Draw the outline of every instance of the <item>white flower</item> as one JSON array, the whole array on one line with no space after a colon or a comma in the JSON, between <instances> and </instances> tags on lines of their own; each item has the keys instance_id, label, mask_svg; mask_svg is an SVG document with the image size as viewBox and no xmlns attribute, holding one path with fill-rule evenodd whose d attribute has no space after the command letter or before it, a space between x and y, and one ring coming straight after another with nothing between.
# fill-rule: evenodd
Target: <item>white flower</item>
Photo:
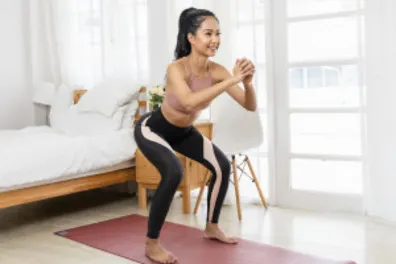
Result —
<instances>
[{"instance_id":1,"label":"white flower","mask_svg":"<svg viewBox=\"0 0 396 264\"><path fill-rule=\"evenodd\" d=\"M165 92L164 90L164 86L162 85L155 85L157 86L153 86L150 90L150 93L154 95L156 95L163 96Z\"/></svg>"},{"instance_id":2,"label":"white flower","mask_svg":"<svg viewBox=\"0 0 396 264\"><path fill-rule=\"evenodd\" d=\"M159 89L157 88L152 88L150 91L151 94L158 94L159 93Z\"/></svg>"},{"instance_id":3,"label":"white flower","mask_svg":"<svg viewBox=\"0 0 396 264\"><path fill-rule=\"evenodd\" d=\"M160 90L159 88L158 95L163 96L164 94L164 89L161 88Z\"/></svg>"}]
</instances>

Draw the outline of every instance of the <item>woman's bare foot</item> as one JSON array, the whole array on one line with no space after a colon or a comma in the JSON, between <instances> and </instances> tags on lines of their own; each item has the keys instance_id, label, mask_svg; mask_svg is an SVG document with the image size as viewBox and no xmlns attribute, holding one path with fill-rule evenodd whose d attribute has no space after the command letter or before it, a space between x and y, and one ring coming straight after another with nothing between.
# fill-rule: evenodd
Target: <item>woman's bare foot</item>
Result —
<instances>
[{"instance_id":1,"label":"woman's bare foot","mask_svg":"<svg viewBox=\"0 0 396 264\"><path fill-rule=\"evenodd\" d=\"M146 256L155 261L162 264L172 264L177 263L177 258L170 252L164 249L156 239L147 239L146 242L146 248L145 250Z\"/></svg>"},{"instance_id":2,"label":"woman's bare foot","mask_svg":"<svg viewBox=\"0 0 396 264\"><path fill-rule=\"evenodd\" d=\"M237 243L237 239L234 237L229 237L225 235L223 231L219 228L217 224L207 223L204 233L204 237L210 239L214 239L224 243L231 244L235 244Z\"/></svg>"}]
</instances>

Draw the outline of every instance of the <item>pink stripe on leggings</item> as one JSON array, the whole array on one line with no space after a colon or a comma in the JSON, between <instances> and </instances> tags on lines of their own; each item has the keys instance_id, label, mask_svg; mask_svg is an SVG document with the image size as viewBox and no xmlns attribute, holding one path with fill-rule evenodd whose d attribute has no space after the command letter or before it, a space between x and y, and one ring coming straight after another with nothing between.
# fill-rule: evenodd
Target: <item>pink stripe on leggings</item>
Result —
<instances>
[{"instance_id":1,"label":"pink stripe on leggings","mask_svg":"<svg viewBox=\"0 0 396 264\"><path fill-rule=\"evenodd\" d=\"M211 197L209 209L209 222L213 221L212 220L215 206L218 196L222 180L221 169L214 152L213 146L211 141L205 137L204 138L204 159L205 159L212 164L215 170L216 174L216 178L212 192Z\"/></svg>"}]
</instances>

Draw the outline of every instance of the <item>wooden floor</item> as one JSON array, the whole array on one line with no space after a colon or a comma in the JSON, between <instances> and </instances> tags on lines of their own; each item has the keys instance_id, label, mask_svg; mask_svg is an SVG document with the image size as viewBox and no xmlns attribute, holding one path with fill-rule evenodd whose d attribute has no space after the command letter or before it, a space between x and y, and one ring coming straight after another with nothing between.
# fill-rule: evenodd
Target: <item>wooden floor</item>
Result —
<instances>
[{"instance_id":1,"label":"wooden floor","mask_svg":"<svg viewBox=\"0 0 396 264\"><path fill-rule=\"evenodd\" d=\"M13 264L20 263L27 264L106 263L119 264L132 262L54 235L52 234L57 231L135 213L147 215L146 211L138 210L136 198L105 192L91 191L22 206L0 210L0 263ZM244 218L241 223L237 220L236 209L232 206L225 206L221 218L221 224L228 233L245 238L291 249L324 257L355 260L360 264L387 264L396 263L396 227L360 217L340 215L329 215L270 207L267 213L261 206L249 205L244 205L243 210ZM198 215L182 215L182 199L176 198L172 206L168 220L174 222L197 227L203 227L205 220L205 204L201 204Z\"/></svg>"}]
</instances>

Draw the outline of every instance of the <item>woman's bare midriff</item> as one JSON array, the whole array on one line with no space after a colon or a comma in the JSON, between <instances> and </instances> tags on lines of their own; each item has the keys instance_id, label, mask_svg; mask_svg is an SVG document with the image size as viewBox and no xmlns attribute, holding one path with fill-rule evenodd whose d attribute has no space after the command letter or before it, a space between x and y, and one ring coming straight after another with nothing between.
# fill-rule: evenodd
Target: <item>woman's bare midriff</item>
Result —
<instances>
[{"instance_id":1,"label":"woman's bare midriff","mask_svg":"<svg viewBox=\"0 0 396 264\"><path fill-rule=\"evenodd\" d=\"M198 117L200 113L201 112L197 112L194 114L190 115L183 113L177 111L171 108L166 102L161 105L161 109L162 113L167 121L176 126L181 127L186 127L191 126Z\"/></svg>"}]
</instances>

